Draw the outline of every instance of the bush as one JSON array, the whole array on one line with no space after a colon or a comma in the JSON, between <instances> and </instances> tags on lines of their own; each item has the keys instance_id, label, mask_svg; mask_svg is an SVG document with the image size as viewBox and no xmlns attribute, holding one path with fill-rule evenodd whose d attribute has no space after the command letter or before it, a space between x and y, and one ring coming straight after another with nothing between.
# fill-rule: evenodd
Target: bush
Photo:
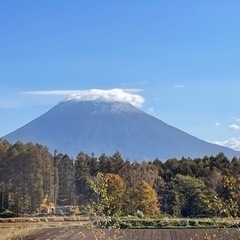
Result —
<instances>
[{"instance_id":1,"label":"bush","mask_svg":"<svg viewBox=\"0 0 240 240\"><path fill-rule=\"evenodd\" d=\"M16 217L19 215L7 209L5 210L4 211L0 213L0 217L3 218Z\"/></svg>"},{"instance_id":2,"label":"bush","mask_svg":"<svg viewBox=\"0 0 240 240\"><path fill-rule=\"evenodd\" d=\"M198 220L194 219L189 219L188 222L189 226L196 227L198 226Z\"/></svg>"},{"instance_id":3,"label":"bush","mask_svg":"<svg viewBox=\"0 0 240 240\"><path fill-rule=\"evenodd\" d=\"M136 216L139 218L143 219L144 217L144 213L142 211L138 210L137 211Z\"/></svg>"},{"instance_id":4,"label":"bush","mask_svg":"<svg viewBox=\"0 0 240 240\"><path fill-rule=\"evenodd\" d=\"M141 219L132 217L128 218L129 217L122 217L121 220L120 224L120 228L153 228L157 229L174 228L195 228L193 229L202 228L240 228L240 222L235 221L235 222L227 220L227 218L224 222L221 218L221 220L211 219L175 219L168 218L158 219Z\"/></svg>"},{"instance_id":5,"label":"bush","mask_svg":"<svg viewBox=\"0 0 240 240\"><path fill-rule=\"evenodd\" d=\"M213 220L207 219L205 220L199 220L199 227L208 228L213 228L217 227L216 221L215 223Z\"/></svg>"},{"instance_id":6,"label":"bush","mask_svg":"<svg viewBox=\"0 0 240 240\"><path fill-rule=\"evenodd\" d=\"M120 228L123 229L132 228L132 224L129 222L121 222L120 224Z\"/></svg>"},{"instance_id":7,"label":"bush","mask_svg":"<svg viewBox=\"0 0 240 240\"><path fill-rule=\"evenodd\" d=\"M156 228L167 228L165 227L169 226L169 220L167 219L160 219L162 220L158 220L156 224Z\"/></svg>"},{"instance_id":8,"label":"bush","mask_svg":"<svg viewBox=\"0 0 240 240\"><path fill-rule=\"evenodd\" d=\"M179 227L184 227L185 225L185 228L188 224L188 223L187 219L172 219L174 220L170 220L169 224L170 226Z\"/></svg>"}]
</instances>

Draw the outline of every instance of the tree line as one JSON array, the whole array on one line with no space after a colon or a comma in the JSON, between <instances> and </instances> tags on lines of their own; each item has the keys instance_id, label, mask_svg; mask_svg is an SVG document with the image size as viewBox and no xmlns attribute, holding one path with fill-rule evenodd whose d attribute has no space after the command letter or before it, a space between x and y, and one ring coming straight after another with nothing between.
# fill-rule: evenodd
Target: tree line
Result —
<instances>
[{"instance_id":1,"label":"tree line","mask_svg":"<svg viewBox=\"0 0 240 240\"><path fill-rule=\"evenodd\" d=\"M65 205L78 206L82 214L92 200L99 201L99 197L108 199L108 204L105 210L107 214L138 215L149 217L167 216L190 217L240 216L240 159L236 157L230 160L222 152L215 156L205 156L201 158L194 158L169 159L164 162L158 159L147 162L131 162L122 158L120 153L116 152L111 156L103 154L97 158L94 154L89 155L81 151L75 159L65 154L55 152L52 157L47 148L39 144L17 142L13 145L4 139L0 139L0 211L10 211L18 214L40 212L47 203L61 206ZM96 195L96 191L102 194Z\"/></svg>"}]
</instances>

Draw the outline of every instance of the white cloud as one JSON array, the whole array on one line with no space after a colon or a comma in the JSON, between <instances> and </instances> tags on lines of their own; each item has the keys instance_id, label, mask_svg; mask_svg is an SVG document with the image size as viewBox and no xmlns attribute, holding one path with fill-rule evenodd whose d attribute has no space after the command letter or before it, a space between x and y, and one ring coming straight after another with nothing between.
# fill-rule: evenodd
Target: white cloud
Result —
<instances>
[{"instance_id":1,"label":"white cloud","mask_svg":"<svg viewBox=\"0 0 240 240\"><path fill-rule=\"evenodd\" d=\"M236 130L240 130L240 125L233 124L228 127L231 129Z\"/></svg>"},{"instance_id":2,"label":"white cloud","mask_svg":"<svg viewBox=\"0 0 240 240\"><path fill-rule=\"evenodd\" d=\"M238 151L240 151L240 137L236 138L232 137L234 138L231 138L227 140L219 141L215 141L214 143L219 145L228 147Z\"/></svg>"},{"instance_id":3,"label":"white cloud","mask_svg":"<svg viewBox=\"0 0 240 240\"><path fill-rule=\"evenodd\" d=\"M178 88L184 88L184 85L174 85L174 88L180 89Z\"/></svg>"},{"instance_id":4,"label":"white cloud","mask_svg":"<svg viewBox=\"0 0 240 240\"><path fill-rule=\"evenodd\" d=\"M115 88L117 89L104 90L100 89L80 90L63 90L41 91L37 91L23 92L23 94L42 95L57 95L70 96L65 99L66 100L73 100L77 101L92 100L116 101L128 102L137 107L141 107L144 101L144 98L136 93L142 90L138 89L119 89Z\"/></svg>"},{"instance_id":5,"label":"white cloud","mask_svg":"<svg viewBox=\"0 0 240 240\"><path fill-rule=\"evenodd\" d=\"M142 96L135 94L129 92L131 91L128 91L121 89L101 90L99 89L93 89L89 90L80 92L82 93L74 94L65 100L74 100L78 101L89 100L95 100L114 101L118 101L131 103L133 105L137 107L141 107L144 101L144 99Z\"/></svg>"},{"instance_id":6,"label":"white cloud","mask_svg":"<svg viewBox=\"0 0 240 240\"><path fill-rule=\"evenodd\" d=\"M220 126L220 124L221 123L217 122L215 124L216 127Z\"/></svg>"}]
</instances>

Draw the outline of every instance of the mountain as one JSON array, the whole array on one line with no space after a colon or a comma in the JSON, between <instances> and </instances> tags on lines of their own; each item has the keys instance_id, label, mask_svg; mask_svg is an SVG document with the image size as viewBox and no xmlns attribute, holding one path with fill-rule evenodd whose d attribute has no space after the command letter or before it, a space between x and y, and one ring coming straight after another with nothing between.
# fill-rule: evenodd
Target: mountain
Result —
<instances>
[{"instance_id":1,"label":"mountain","mask_svg":"<svg viewBox=\"0 0 240 240\"><path fill-rule=\"evenodd\" d=\"M75 157L81 151L89 154L93 153L97 156L103 153L111 155L118 150L124 158L140 161L145 160L152 160L157 157L162 160L174 157L178 158L185 157L191 157L191 158L215 155L222 151L228 157L239 156L240 152L235 151L229 148L206 142L188 134L176 128L171 126L156 118L125 102L97 100L79 101L75 99L68 99L61 102L44 114L24 126L5 136L8 141L13 142L19 141L39 143L47 146L52 153L55 149L59 152L66 153L71 156Z\"/></svg>"}]
</instances>

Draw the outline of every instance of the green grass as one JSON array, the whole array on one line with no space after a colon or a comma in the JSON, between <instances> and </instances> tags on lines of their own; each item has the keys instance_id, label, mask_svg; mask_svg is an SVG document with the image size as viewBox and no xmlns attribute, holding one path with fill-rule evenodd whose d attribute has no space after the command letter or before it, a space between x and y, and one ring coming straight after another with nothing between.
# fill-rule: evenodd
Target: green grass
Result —
<instances>
[{"instance_id":1,"label":"green grass","mask_svg":"<svg viewBox=\"0 0 240 240\"><path fill-rule=\"evenodd\" d=\"M181 229L186 228L190 229L211 228L238 228L240 225L240 221L238 220L232 221L234 220L224 219L215 219L205 218L200 219L178 218L172 218L150 219L144 219L132 218L123 217L122 220L121 227L124 228L153 228L157 229L170 228L179 228Z\"/></svg>"}]
</instances>

